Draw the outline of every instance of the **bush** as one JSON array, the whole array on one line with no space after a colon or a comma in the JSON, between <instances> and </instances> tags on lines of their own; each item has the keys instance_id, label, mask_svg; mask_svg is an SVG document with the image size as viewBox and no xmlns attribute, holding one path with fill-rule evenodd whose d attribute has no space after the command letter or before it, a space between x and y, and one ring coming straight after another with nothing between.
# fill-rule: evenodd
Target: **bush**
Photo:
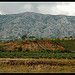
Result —
<instances>
[{"instance_id":1,"label":"bush","mask_svg":"<svg viewBox=\"0 0 75 75\"><path fill-rule=\"evenodd\" d=\"M0 45L0 51L4 52L5 51L2 45Z\"/></svg>"},{"instance_id":2,"label":"bush","mask_svg":"<svg viewBox=\"0 0 75 75\"><path fill-rule=\"evenodd\" d=\"M46 50L44 49L39 49L39 52L46 52Z\"/></svg>"},{"instance_id":3,"label":"bush","mask_svg":"<svg viewBox=\"0 0 75 75\"><path fill-rule=\"evenodd\" d=\"M3 49L0 51L4 52L6 50Z\"/></svg>"},{"instance_id":4,"label":"bush","mask_svg":"<svg viewBox=\"0 0 75 75\"><path fill-rule=\"evenodd\" d=\"M26 49L26 52L29 52L28 46Z\"/></svg>"},{"instance_id":5,"label":"bush","mask_svg":"<svg viewBox=\"0 0 75 75\"><path fill-rule=\"evenodd\" d=\"M27 41L23 41L22 39L21 43L24 44L28 44Z\"/></svg>"},{"instance_id":6,"label":"bush","mask_svg":"<svg viewBox=\"0 0 75 75\"><path fill-rule=\"evenodd\" d=\"M37 43L37 41L40 39L37 38L32 42Z\"/></svg>"},{"instance_id":7,"label":"bush","mask_svg":"<svg viewBox=\"0 0 75 75\"><path fill-rule=\"evenodd\" d=\"M61 53L63 51L60 49L56 49L55 52L57 53Z\"/></svg>"},{"instance_id":8,"label":"bush","mask_svg":"<svg viewBox=\"0 0 75 75\"><path fill-rule=\"evenodd\" d=\"M46 49L46 52L52 52L52 50L50 49Z\"/></svg>"},{"instance_id":9,"label":"bush","mask_svg":"<svg viewBox=\"0 0 75 75\"><path fill-rule=\"evenodd\" d=\"M71 51L66 49L67 50L63 50L67 53L71 53Z\"/></svg>"},{"instance_id":10,"label":"bush","mask_svg":"<svg viewBox=\"0 0 75 75\"><path fill-rule=\"evenodd\" d=\"M16 51L17 50L17 46L14 46L14 50Z\"/></svg>"},{"instance_id":11,"label":"bush","mask_svg":"<svg viewBox=\"0 0 75 75\"><path fill-rule=\"evenodd\" d=\"M22 51L22 46L19 46L18 49L18 51Z\"/></svg>"},{"instance_id":12,"label":"bush","mask_svg":"<svg viewBox=\"0 0 75 75\"><path fill-rule=\"evenodd\" d=\"M13 42L13 40L10 40L10 42Z\"/></svg>"},{"instance_id":13,"label":"bush","mask_svg":"<svg viewBox=\"0 0 75 75\"><path fill-rule=\"evenodd\" d=\"M0 45L0 52L2 49L2 45Z\"/></svg>"},{"instance_id":14,"label":"bush","mask_svg":"<svg viewBox=\"0 0 75 75\"><path fill-rule=\"evenodd\" d=\"M59 38L55 40L51 40L52 43L55 43L59 45L61 41Z\"/></svg>"},{"instance_id":15,"label":"bush","mask_svg":"<svg viewBox=\"0 0 75 75\"><path fill-rule=\"evenodd\" d=\"M40 40L43 40L43 38L40 38Z\"/></svg>"},{"instance_id":16,"label":"bush","mask_svg":"<svg viewBox=\"0 0 75 75\"><path fill-rule=\"evenodd\" d=\"M14 42L18 42L18 39L15 39Z\"/></svg>"}]
</instances>

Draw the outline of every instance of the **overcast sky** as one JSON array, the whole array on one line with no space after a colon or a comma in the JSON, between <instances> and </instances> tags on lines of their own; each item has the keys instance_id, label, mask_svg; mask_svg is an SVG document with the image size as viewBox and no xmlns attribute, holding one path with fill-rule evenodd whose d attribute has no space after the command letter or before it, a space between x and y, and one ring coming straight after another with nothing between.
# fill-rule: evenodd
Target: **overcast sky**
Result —
<instances>
[{"instance_id":1,"label":"overcast sky","mask_svg":"<svg viewBox=\"0 0 75 75\"><path fill-rule=\"evenodd\" d=\"M68 15L75 16L75 2L0 2L0 14L14 14L26 12L34 12L39 13L46 14L59 15L57 14L61 15L59 14L64 15Z\"/></svg>"}]
</instances>

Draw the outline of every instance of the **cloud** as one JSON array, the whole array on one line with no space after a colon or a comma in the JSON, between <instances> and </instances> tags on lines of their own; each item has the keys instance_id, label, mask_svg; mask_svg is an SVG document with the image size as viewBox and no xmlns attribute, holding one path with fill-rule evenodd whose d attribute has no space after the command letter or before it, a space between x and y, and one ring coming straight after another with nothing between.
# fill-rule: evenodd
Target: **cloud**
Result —
<instances>
[{"instance_id":1,"label":"cloud","mask_svg":"<svg viewBox=\"0 0 75 75\"><path fill-rule=\"evenodd\" d=\"M65 4L65 3L62 5L57 5L57 9L61 11L60 13L62 13L66 15L74 15L75 11L75 3L71 3Z\"/></svg>"},{"instance_id":2,"label":"cloud","mask_svg":"<svg viewBox=\"0 0 75 75\"><path fill-rule=\"evenodd\" d=\"M54 11L55 7L54 6L46 5L39 5L38 8L39 12L45 14L52 14L55 10Z\"/></svg>"},{"instance_id":3,"label":"cloud","mask_svg":"<svg viewBox=\"0 0 75 75\"><path fill-rule=\"evenodd\" d=\"M1 10L0 13L1 15L4 14Z\"/></svg>"},{"instance_id":4,"label":"cloud","mask_svg":"<svg viewBox=\"0 0 75 75\"><path fill-rule=\"evenodd\" d=\"M23 6L25 5L22 3L0 3L0 11L3 12L5 13L3 14L12 14L24 12Z\"/></svg>"},{"instance_id":5,"label":"cloud","mask_svg":"<svg viewBox=\"0 0 75 75\"><path fill-rule=\"evenodd\" d=\"M24 6L25 11L35 12L39 12L38 9L39 4L37 3L28 3L24 5Z\"/></svg>"},{"instance_id":6,"label":"cloud","mask_svg":"<svg viewBox=\"0 0 75 75\"><path fill-rule=\"evenodd\" d=\"M33 12L45 14L49 14L56 15L60 14L67 15L75 15L75 2L9 2L7 3L0 3L0 14L14 14L26 12Z\"/></svg>"},{"instance_id":7,"label":"cloud","mask_svg":"<svg viewBox=\"0 0 75 75\"><path fill-rule=\"evenodd\" d=\"M25 3L24 8L26 12L31 11L32 11L32 5L30 4L26 4Z\"/></svg>"}]
</instances>

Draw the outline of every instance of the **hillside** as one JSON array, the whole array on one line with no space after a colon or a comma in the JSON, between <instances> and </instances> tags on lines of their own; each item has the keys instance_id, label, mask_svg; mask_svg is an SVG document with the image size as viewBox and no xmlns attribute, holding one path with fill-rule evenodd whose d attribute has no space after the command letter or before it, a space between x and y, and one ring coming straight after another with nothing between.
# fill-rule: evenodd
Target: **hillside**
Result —
<instances>
[{"instance_id":1,"label":"hillside","mask_svg":"<svg viewBox=\"0 0 75 75\"><path fill-rule=\"evenodd\" d=\"M71 16L59 15L55 15L43 14L31 12L27 12L23 13L16 14L4 15L0 15L0 39L3 40L19 39L21 39L21 36L24 35L30 36L33 35L38 38L43 38L47 37L45 38L58 37L67 37L71 36L75 37L75 16Z\"/></svg>"},{"instance_id":2,"label":"hillside","mask_svg":"<svg viewBox=\"0 0 75 75\"><path fill-rule=\"evenodd\" d=\"M33 50L34 51L38 51L40 49L49 49L54 50L58 49L65 50L65 48L61 46L51 42L51 40L46 40L36 39L38 40L34 39L36 40L25 40L21 41L23 40L19 41L15 42L16 41L12 42L9 42L0 44L5 50L14 50L14 46L15 47L19 48L17 47L22 46L23 50L24 50L28 49L29 51Z\"/></svg>"},{"instance_id":3,"label":"hillside","mask_svg":"<svg viewBox=\"0 0 75 75\"><path fill-rule=\"evenodd\" d=\"M75 59L75 40L67 40L61 39L63 40L58 39L52 40L49 38L50 39L44 38L40 39L26 40L14 41L4 42L0 42L0 58L48 58L52 59L50 58L65 59Z\"/></svg>"},{"instance_id":4,"label":"hillside","mask_svg":"<svg viewBox=\"0 0 75 75\"><path fill-rule=\"evenodd\" d=\"M38 38L26 40L12 40L5 42L0 42L0 52L1 50L6 51L7 50L12 51L16 51L19 49L17 48L21 46L23 51L29 50L30 51L35 51L44 50L42 51L47 50L54 50L52 51L59 50L64 50L62 51L66 50L70 51L75 52L75 46L74 48L75 44L75 38L71 37L73 38L42 38L38 39Z\"/></svg>"}]
</instances>

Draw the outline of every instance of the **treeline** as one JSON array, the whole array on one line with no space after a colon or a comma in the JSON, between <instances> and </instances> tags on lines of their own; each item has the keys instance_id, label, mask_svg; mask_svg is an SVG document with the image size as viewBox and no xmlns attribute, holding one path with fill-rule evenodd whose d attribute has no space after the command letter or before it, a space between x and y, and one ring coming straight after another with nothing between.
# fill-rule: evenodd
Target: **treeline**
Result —
<instances>
[{"instance_id":1,"label":"treeline","mask_svg":"<svg viewBox=\"0 0 75 75\"><path fill-rule=\"evenodd\" d=\"M41 39L42 40L44 38L38 38L32 35L32 36L23 35L22 34L21 39L13 39L5 41L3 41L8 43L9 42L16 42L28 39L29 40L30 39L34 40L32 39ZM71 36L69 37L64 37L63 41L65 38L71 40L75 40L75 38ZM61 38L50 38L52 39L56 39L56 40ZM1 42L2 42L1 38L0 41Z\"/></svg>"}]
</instances>

